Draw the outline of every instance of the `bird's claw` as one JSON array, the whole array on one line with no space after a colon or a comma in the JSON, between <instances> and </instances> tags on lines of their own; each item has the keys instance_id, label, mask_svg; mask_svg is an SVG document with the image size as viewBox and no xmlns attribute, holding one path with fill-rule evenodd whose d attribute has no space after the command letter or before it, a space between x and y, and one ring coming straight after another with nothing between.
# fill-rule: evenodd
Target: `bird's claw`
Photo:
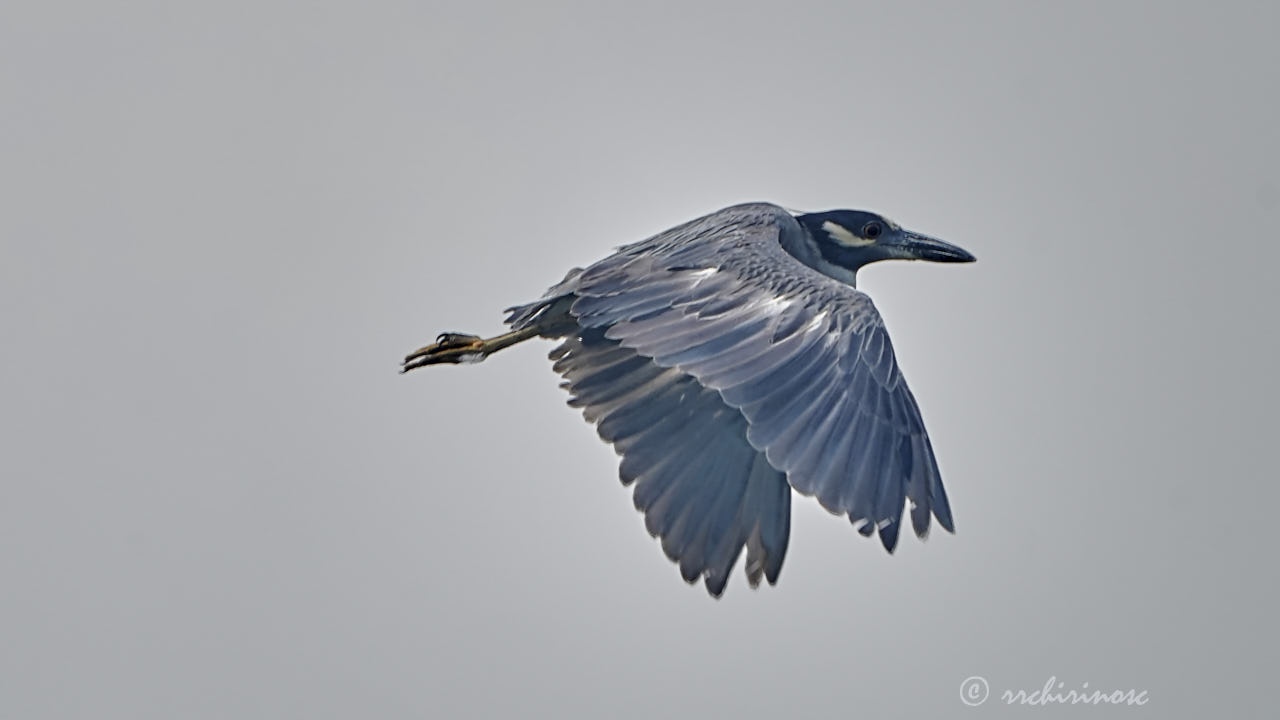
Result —
<instances>
[{"instance_id":1,"label":"bird's claw","mask_svg":"<svg viewBox=\"0 0 1280 720\"><path fill-rule=\"evenodd\" d=\"M482 343L482 338L474 335L459 333L448 332L438 335L434 344L429 347L441 346L442 349L451 349L464 347L468 347Z\"/></svg>"},{"instance_id":2,"label":"bird's claw","mask_svg":"<svg viewBox=\"0 0 1280 720\"><path fill-rule=\"evenodd\" d=\"M407 355L402 363L401 373L420 367L433 364L449 363L456 364L474 360L483 355L485 347L485 341L477 336L459 333L442 333L436 339L435 343L421 348Z\"/></svg>"}]
</instances>

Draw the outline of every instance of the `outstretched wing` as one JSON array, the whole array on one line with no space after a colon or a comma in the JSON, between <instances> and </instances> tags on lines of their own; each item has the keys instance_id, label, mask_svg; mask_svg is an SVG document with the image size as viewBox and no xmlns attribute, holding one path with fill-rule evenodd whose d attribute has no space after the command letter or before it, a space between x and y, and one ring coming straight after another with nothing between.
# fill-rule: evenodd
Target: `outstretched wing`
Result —
<instances>
[{"instance_id":1,"label":"outstretched wing","mask_svg":"<svg viewBox=\"0 0 1280 720\"><path fill-rule=\"evenodd\" d=\"M890 552L896 545L905 501L910 499L912 524L917 536L927 535L930 512L946 530L953 531L953 522L932 449L915 401L899 369L882 320L868 296L802 264L781 247L781 234L801 231L789 213L769 204L729 208L628 247L566 280L570 313L586 333L595 330L635 355L630 362L650 364L692 379L689 390L711 391L741 416L708 410L695 418L715 428L690 427L682 432L716 434L714 442L728 442L727 428L744 433L747 441L801 493L814 496L831 512L847 515L865 536L876 531ZM707 467L686 466L686 474L707 496L720 489L718 469L739 471L711 452L698 456ZM655 409L654 417L663 417L662 396L635 399L636 413ZM652 447L671 447L671 436L654 435Z\"/></svg>"},{"instance_id":2,"label":"outstretched wing","mask_svg":"<svg viewBox=\"0 0 1280 720\"><path fill-rule=\"evenodd\" d=\"M607 337L598 327L569 337L550 354L572 397L569 404L582 408L587 421L597 424L598 433L623 456L619 473L624 484L634 484L634 504L645 516L646 529L660 539L667 557L678 563L683 577L690 583L703 576L707 590L719 597L745 544L748 551L746 570L750 584L756 587L762 575L772 584L777 580L789 539L790 491L784 476L746 441L747 422L739 411L727 405L717 392L703 387L697 380L673 368L661 368L651 360Z\"/></svg>"}]
</instances>

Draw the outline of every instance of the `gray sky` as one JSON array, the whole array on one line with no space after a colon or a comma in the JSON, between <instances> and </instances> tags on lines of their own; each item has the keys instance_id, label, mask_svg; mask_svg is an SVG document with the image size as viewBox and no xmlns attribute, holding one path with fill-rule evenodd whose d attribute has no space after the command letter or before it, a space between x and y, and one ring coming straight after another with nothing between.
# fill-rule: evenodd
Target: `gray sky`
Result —
<instances>
[{"instance_id":1,"label":"gray sky","mask_svg":"<svg viewBox=\"0 0 1280 720\"><path fill-rule=\"evenodd\" d=\"M1274 441L1280 67L1275 4L1046 3L717 5L348 3L15 4L0 10L0 320L7 346L0 384L0 718L559 717L840 717L1014 714L996 695L1058 679L1071 688L1148 690L1147 707L1111 709L1116 716L1262 715L1270 711L1277 657ZM616 456L569 407L545 358L550 343L528 343L480 365L395 375L397 359L443 330L499 331L502 307L535 298L569 267L721 206L751 199L807 209L868 208L972 250L973 265L879 264L859 278L884 315L939 454L959 534L904 539L893 558L808 500L796 499L790 550L778 587L750 592L739 569L719 603L679 580L616 479ZM992 699L972 712L960 702L960 682L977 674L989 680ZM1061 707L1022 711L1083 718L1092 708Z\"/></svg>"}]
</instances>

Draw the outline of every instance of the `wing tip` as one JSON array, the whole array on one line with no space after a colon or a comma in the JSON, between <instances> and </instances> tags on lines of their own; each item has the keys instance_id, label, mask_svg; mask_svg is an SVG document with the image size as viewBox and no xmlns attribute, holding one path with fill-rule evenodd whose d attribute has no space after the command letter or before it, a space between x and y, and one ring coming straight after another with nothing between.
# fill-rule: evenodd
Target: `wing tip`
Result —
<instances>
[{"instance_id":1,"label":"wing tip","mask_svg":"<svg viewBox=\"0 0 1280 720\"><path fill-rule=\"evenodd\" d=\"M899 520L893 520L879 529L879 537L884 548L891 556L894 552L897 545L901 524Z\"/></svg>"}]
</instances>

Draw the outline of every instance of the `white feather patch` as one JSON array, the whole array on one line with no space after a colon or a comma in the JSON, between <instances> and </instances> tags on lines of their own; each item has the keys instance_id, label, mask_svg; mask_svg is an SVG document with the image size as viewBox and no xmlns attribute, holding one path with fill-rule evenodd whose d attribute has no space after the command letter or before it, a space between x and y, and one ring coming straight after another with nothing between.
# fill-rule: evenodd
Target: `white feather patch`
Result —
<instances>
[{"instance_id":1,"label":"white feather patch","mask_svg":"<svg viewBox=\"0 0 1280 720\"><path fill-rule=\"evenodd\" d=\"M772 313L780 313L795 302L792 298L784 295L779 295L767 299L762 303L764 311Z\"/></svg>"},{"instance_id":2,"label":"white feather patch","mask_svg":"<svg viewBox=\"0 0 1280 720\"><path fill-rule=\"evenodd\" d=\"M858 237L844 227L832 221L828 220L823 222L822 227L835 242L841 245L849 247L860 247L872 244L875 240Z\"/></svg>"}]
</instances>

